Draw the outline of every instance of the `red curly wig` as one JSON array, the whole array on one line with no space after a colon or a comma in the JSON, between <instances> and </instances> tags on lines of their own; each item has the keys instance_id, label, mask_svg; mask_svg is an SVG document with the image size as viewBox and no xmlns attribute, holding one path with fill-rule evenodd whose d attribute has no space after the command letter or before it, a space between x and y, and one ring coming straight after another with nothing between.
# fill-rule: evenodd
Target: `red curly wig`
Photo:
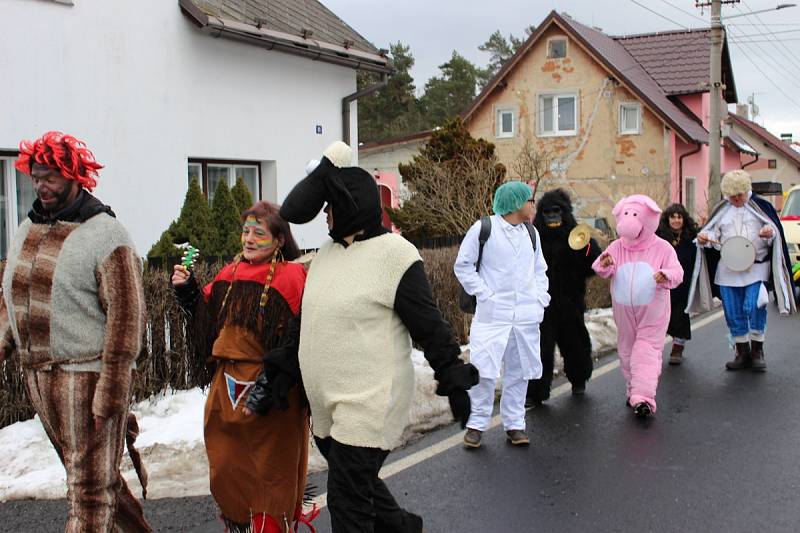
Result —
<instances>
[{"instance_id":1,"label":"red curly wig","mask_svg":"<svg viewBox=\"0 0 800 533\"><path fill-rule=\"evenodd\" d=\"M103 166L96 161L91 151L87 148L85 143L72 136L56 131L49 131L33 142L25 140L21 141L19 148L20 154L15 164L16 169L27 175L31 175L31 166L36 163L52 168L58 169L64 178L77 181L86 189L91 192L97 183L98 172Z\"/></svg>"}]
</instances>

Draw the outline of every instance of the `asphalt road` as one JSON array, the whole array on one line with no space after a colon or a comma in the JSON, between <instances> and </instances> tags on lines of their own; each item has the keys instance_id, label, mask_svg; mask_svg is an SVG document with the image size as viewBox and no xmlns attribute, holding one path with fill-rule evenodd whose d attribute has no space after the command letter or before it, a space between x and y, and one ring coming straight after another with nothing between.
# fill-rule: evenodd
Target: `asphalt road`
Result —
<instances>
[{"instance_id":1,"label":"asphalt road","mask_svg":"<svg viewBox=\"0 0 800 533\"><path fill-rule=\"evenodd\" d=\"M714 320L698 330L687 348L685 362L679 367L664 366L658 394L659 413L645 421L637 420L625 406L624 384L614 356L600 361L583 397L570 397L566 384L544 407L528 411L530 447L514 448L506 443L500 426L486 433L482 449L468 452L459 445L461 431L455 426L441 429L390 455L383 477L401 504L424 517L426 533L467 532L718 532L800 532L800 395L797 388L800 381L799 317L779 317L771 310L766 345L767 373L725 371L724 363L730 356L723 319ZM148 500L145 513L157 531L221 532L211 498ZM0 504L0 531L63 532L65 502L21 502ZM319 533L331 531L326 508L315 523ZM324 490L325 474L309 480Z\"/></svg>"}]
</instances>

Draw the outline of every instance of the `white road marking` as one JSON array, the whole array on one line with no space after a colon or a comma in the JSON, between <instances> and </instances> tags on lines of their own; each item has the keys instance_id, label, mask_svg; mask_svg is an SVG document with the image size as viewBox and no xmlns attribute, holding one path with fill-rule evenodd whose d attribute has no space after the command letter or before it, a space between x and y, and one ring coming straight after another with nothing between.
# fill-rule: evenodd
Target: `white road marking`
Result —
<instances>
[{"instance_id":1,"label":"white road marking","mask_svg":"<svg viewBox=\"0 0 800 533\"><path fill-rule=\"evenodd\" d=\"M460 432L445 439L384 466L379 473L381 479L386 479L450 449L462 445L463 441L463 433ZM721 310L692 323L692 330L695 331L717 320L724 315ZM594 370L592 374L592 380L619 367L619 359L616 359ZM552 390L550 399L554 399L567 393L571 388L571 384L567 382L560 385ZM322 493L311 501L321 509L327 505L327 493ZM490 425L486 432L503 424L498 413L491 420ZM672 340L668 336L663 343L668 344Z\"/></svg>"}]
</instances>

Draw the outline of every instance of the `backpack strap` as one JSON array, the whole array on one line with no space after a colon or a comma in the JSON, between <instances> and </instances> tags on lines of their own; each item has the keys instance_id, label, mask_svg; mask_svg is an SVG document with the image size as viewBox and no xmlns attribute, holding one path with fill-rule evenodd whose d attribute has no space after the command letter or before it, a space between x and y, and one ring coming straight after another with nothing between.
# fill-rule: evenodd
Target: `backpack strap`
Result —
<instances>
[{"instance_id":1,"label":"backpack strap","mask_svg":"<svg viewBox=\"0 0 800 533\"><path fill-rule=\"evenodd\" d=\"M476 271L479 271L482 259L482 255L485 243L486 243L490 235L491 231L491 219L488 215L480 218L481 226L479 236L479 253L478 258L476 264Z\"/></svg>"},{"instance_id":2,"label":"backpack strap","mask_svg":"<svg viewBox=\"0 0 800 533\"><path fill-rule=\"evenodd\" d=\"M537 246L537 241L536 232L534 226L529 222L524 222L524 224L526 228L527 229L531 239L533 247L533 251L536 252Z\"/></svg>"}]
</instances>

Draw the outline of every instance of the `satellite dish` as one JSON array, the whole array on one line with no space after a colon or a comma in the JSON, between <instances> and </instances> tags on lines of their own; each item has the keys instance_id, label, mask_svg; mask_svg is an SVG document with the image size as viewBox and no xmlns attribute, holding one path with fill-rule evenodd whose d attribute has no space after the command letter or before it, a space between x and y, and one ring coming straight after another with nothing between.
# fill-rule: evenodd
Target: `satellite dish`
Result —
<instances>
[{"instance_id":1,"label":"satellite dish","mask_svg":"<svg viewBox=\"0 0 800 533\"><path fill-rule=\"evenodd\" d=\"M751 113L753 117L759 115L759 109L757 105L756 104L752 104L751 109Z\"/></svg>"}]
</instances>

